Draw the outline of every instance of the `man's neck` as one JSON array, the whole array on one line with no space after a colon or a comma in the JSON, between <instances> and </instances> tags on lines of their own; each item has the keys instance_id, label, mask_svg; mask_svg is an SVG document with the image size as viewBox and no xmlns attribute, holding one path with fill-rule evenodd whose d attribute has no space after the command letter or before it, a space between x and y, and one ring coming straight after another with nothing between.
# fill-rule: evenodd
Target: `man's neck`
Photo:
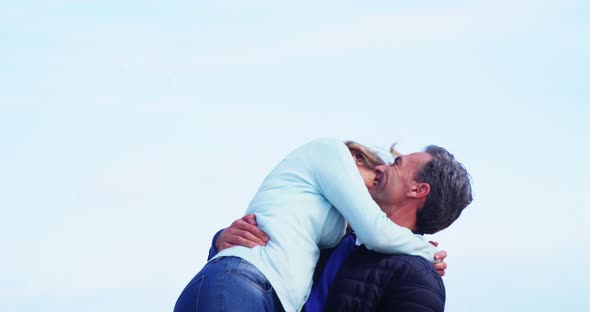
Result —
<instances>
[{"instance_id":1,"label":"man's neck","mask_svg":"<svg viewBox=\"0 0 590 312\"><path fill-rule=\"evenodd\" d=\"M416 229L416 209L411 207L392 207L389 209L383 209L386 213L387 217L395 223L400 226L405 227L413 231Z\"/></svg>"}]
</instances>

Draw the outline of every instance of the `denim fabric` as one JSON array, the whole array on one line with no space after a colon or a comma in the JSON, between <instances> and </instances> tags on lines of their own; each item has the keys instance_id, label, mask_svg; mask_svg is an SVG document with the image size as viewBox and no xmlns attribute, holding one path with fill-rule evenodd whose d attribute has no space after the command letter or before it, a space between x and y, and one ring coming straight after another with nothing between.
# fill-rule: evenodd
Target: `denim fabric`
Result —
<instances>
[{"instance_id":1,"label":"denim fabric","mask_svg":"<svg viewBox=\"0 0 590 312\"><path fill-rule=\"evenodd\" d=\"M263 274L255 267L247 261L237 257L221 257L211 261L193 278L182 292L175 305L174 312L223 311L283 311L282 306L274 290Z\"/></svg>"}]
</instances>

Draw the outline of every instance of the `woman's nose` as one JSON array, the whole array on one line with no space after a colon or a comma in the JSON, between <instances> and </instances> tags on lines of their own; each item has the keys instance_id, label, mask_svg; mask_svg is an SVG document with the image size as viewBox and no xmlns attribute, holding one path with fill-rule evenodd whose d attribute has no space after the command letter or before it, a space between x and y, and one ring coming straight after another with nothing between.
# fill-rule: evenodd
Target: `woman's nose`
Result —
<instances>
[{"instance_id":1,"label":"woman's nose","mask_svg":"<svg viewBox=\"0 0 590 312\"><path fill-rule=\"evenodd\" d=\"M384 172L386 167L388 166L386 165L379 165L375 167L375 173L380 174Z\"/></svg>"}]
</instances>

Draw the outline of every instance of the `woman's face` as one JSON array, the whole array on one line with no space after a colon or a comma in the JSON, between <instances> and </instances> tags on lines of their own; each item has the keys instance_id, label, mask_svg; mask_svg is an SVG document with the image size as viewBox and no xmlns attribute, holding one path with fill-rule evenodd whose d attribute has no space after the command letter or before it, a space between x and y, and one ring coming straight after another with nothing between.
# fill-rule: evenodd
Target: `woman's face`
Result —
<instances>
[{"instance_id":1,"label":"woman's face","mask_svg":"<svg viewBox=\"0 0 590 312\"><path fill-rule=\"evenodd\" d=\"M353 156L355 159L356 164L360 174L363 179L364 182L366 187L368 188L373 185L374 179L376 175L375 171L366 167L363 163L359 161Z\"/></svg>"}]
</instances>

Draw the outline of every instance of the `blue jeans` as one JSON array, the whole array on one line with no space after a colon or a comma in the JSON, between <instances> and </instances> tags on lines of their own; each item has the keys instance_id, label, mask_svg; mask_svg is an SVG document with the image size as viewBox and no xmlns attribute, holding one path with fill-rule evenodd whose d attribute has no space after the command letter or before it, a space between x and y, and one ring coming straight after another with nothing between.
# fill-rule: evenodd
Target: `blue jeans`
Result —
<instances>
[{"instance_id":1,"label":"blue jeans","mask_svg":"<svg viewBox=\"0 0 590 312\"><path fill-rule=\"evenodd\" d=\"M182 292L175 305L174 312L245 311L284 311L280 302L273 288L263 274L249 262L237 257L219 257L206 264L200 272L193 278Z\"/></svg>"}]
</instances>

